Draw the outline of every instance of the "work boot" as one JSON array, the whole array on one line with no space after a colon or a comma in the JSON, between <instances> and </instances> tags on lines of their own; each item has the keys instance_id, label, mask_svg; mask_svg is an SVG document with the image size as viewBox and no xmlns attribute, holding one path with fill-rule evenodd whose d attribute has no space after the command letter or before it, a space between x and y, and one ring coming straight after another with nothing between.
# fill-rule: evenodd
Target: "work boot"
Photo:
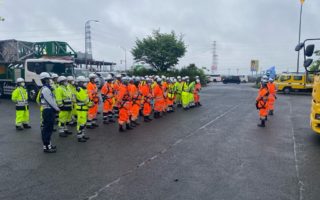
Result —
<instances>
[{"instance_id":1,"label":"work boot","mask_svg":"<svg viewBox=\"0 0 320 200\"><path fill-rule=\"evenodd\" d=\"M141 124L136 121L132 121L133 124L137 126L138 126L140 125Z\"/></svg>"},{"instance_id":2,"label":"work boot","mask_svg":"<svg viewBox=\"0 0 320 200\"><path fill-rule=\"evenodd\" d=\"M66 133L68 135L72 135L74 133L70 132L72 131L66 130L63 132Z\"/></svg>"},{"instance_id":3,"label":"work boot","mask_svg":"<svg viewBox=\"0 0 320 200\"><path fill-rule=\"evenodd\" d=\"M69 135L64 131L60 132L59 130L59 136L62 137L67 137Z\"/></svg>"},{"instance_id":4,"label":"work boot","mask_svg":"<svg viewBox=\"0 0 320 200\"><path fill-rule=\"evenodd\" d=\"M87 136L83 136L82 138L86 140L89 140L91 138Z\"/></svg>"},{"instance_id":5,"label":"work boot","mask_svg":"<svg viewBox=\"0 0 320 200\"><path fill-rule=\"evenodd\" d=\"M115 123L116 121L112 119L109 119L110 124L111 123Z\"/></svg>"},{"instance_id":6,"label":"work boot","mask_svg":"<svg viewBox=\"0 0 320 200\"><path fill-rule=\"evenodd\" d=\"M31 126L27 124L23 124L23 128L28 129L32 128L31 127Z\"/></svg>"},{"instance_id":7,"label":"work boot","mask_svg":"<svg viewBox=\"0 0 320 200\"><path fill-rule=\"evenodd\" d=\"M78 142L79 142L83 143L87 141L87 140L82 137L83 138L78 138Z\"/></svg>"},{"instance_id":8,"label":"work boot","mask_svg":"<svg viewBox=\"0 0 320 200\"><path fill-rule=\"evenodd\" d=\"M270 116L273 116L273 110L270 110L269 113Z\"/></svg>"},{"instance_id":9,"label":"work boot","mask_svg":"<svg viewBox=\"0 0 320 200\"><path fill-rule=\"evenodd\" d=\"M20 131L25 129L21 126L16 126L16 130L19 130Z\"/></svg>"},{"instance_id":10,"label":"work boot","mask_svg":"<svg viewBox=\"0 0 320 200\"><path fill-rule=\"evenodd\" d=\"M51 145L48 145L44 147L43 151L46 153L56 153L57 149L55 147L55 149L50 146Z\"/></svg>"},{"instance_id":11,"label":"work boot","mask_svg":"<svg viewBox=\"0 0 320 200\"><path fill-rule=\"evenodd\" d=\"M268 116L266 116L265 119L265 121L268 121Z\"/></svg>"},{"instance_id":12,"label":"work boot","mask_svg":"<svg viewBox=\"0 0 320 200\"><path fill-rule=\"evenodd\" d=\"M154 112L154 118L157 119L158 117L158 112Z\"/></svg>"},{"instance_id":13,"label":"work boot","mask_svg":"<svg viewBox=\"0 0 320 200\"><path fill-rule=\"evenodd\" d=\"M150 122L150 121L147 116L144 116L144 122Z\"/></svg>"},{"instance_id":14,"label":"work boot","mask_svg":"<svg viewBox=\"0 0 320 200\"><path fill-rule=\"evenodd\" d=\"M109 124L109 123L106 119L105 121L104 119L103 124Z\"/></svg>"},{"instance_id":15,"label":"work boot","mask_svg":"<svg viewBox=\"0 0 320 200\"><path fill-rule=\"evenodd\" d=\"M133 127L137 127L136 126L133 122L130 122L129 126Z\"/></svg>"},{"instance_id":16,"label":"work boot","mask_svg":"<svg viewBox=\"0 0 320 200\"><path fill-rule=\"evenodd\" d=\"M68 125L72 127L75 127L77 125L76 122L72 121L74 122L69 122Z\"/></svg>"},{"instance_id":17,"label":"work boot","mask_svg":"<svg viewBox=\"0 0 320 200\"><path fill-rule=\"evenodd\" d=\"M122 125L119 124L119 132L124 132L126 130L124 130Z\"/></svg>"},{"instance_id":18,"label":"work boot","mask_svg":"<svg viewBox=\"0 0 320 200\"><path fill-rule=\"evenodd\" d=\"M150 122L151 121L153 120L149 117L151 116L147 116L147 118Z\"/></svg>"},{"instance_id":19,"label":"work boot","mask_svg":"<svg viewBox=\"0 0 320 200\"><path fill-rule=\"evenodd\" d=\"M99 127L99 125L95 123L93 123L92 126L95 127Z\"/></svg>"},{"instance_id":20,"label":"work boot","mask_svg":"<svg viewBox=\"0 0 320 200\"><path fill-rule=\"evenodd\" d=\"M261 120L261 124L258 124L258 127L265 127L265 120Z\"/></svg>"},{"instance_id":21,"label":"work boot","mask_svg":"<svg viewBox=\"0 0 320 200\"><path fill-rule=\"evenodd\" d=\"M86 128L89 129L93 129L96 128L92 125L86 125Z\"/></svg>"},{"instance_id":22,"label":"work boot","mask_svg":"<svg viewBox=\"0 0 320 200\"><path fill-rule=\"evenodd\" d=\"M132 130L133 128L128 124L126 124L126 129L128 130Z\"/></svg>"}]
</instances>

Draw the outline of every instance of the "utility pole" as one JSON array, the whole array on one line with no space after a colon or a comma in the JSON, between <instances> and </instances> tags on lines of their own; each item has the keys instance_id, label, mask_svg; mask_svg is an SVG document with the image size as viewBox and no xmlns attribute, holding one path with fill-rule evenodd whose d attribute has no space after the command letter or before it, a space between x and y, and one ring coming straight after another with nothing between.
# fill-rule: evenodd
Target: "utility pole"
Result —
<instances>
[{"instance_id":1,"label":"utility pole","mask_svg":"<svg viewBox=\"0 0 320 200\"><path fill-rule=\"evenodd\" d=\"M127 52L126 48L120 46L120 48L124 50L125 56L125 61L124 59L125 65L125 71L127 71Z\"/></svg>"},{"instance_id":2,"label":"utility pole","mask_svg":"<svg viewBox=\"0 0 320 200\"><path fill-rule=\"evenodd\" d=\"M218 60L217 49L217 44L215 40L212 45L212 51L213 49L212 56L212 64L211 71L213 75L215 71L217 71Z\"/></svg>"},{"instance_id":3,"label":"utility pole","mask_svg":"<svg viewBox=\"0 0 320 200\"><path fill-rule=\"evenodd\" d=\"M301 40L301 33L302 17L303 5L305 0L300 0L301 4L300 9L300 13L299 28L299 35L298 44L300 44ZM299 73L300 56L300 51L298 51L297 64L297 73Z\"/></svg>"},{"instance_id":4,"label":"utility pole","mask_svg":"<svg viewBox=\"0 0 320 200\"><path fill-rule=\"evenodd\" d=\"M92 56L92 51L91 34L91 29L90 22L96 22L96 23L100 21L97 20L87 20L85 23L85 65L87 70L88 61L87 63L88 59L88 57L91 61L93 57Z\"/></svg>"}]
</instances>

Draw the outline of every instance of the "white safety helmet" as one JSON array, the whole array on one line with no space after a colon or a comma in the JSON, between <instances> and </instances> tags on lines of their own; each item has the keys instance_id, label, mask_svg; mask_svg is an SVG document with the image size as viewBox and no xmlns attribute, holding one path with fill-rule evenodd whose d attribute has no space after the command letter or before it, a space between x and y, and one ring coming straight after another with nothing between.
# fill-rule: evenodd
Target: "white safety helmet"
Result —
<instances>
[{"instance_id":1,"label":"white safety helmet","mask_svg":"<svg viewBox=\"0 0 320 200\"><path fill-rule=\"evenodd\" d=\"M17 78L16 81L16 83L20 83L25 82L23 78Z\"/></svg>"},{"instance_id":2,"label":"white safety helmet","mask_svg":"<svg viewBox=\"0 0 320 200\"><path fill-rule=\"evenodd\" d=\"M51 79L51 77L49 73L47 72L42 72L42 74L41 72L39 76L41 80L46 79Z\"/></svg>"},{"instance_id":3,"label":"white safety helmet","mask_svg":"<svg viewBox=\"0 0 320 200\"><path fill-rule=\"evenodd\" d=\"M181 79L181 76L177 76L177 79Z\"/></svg>"},{"instance_id":4,"label":"white safety helmet","mask_svg":"<svg viewBox=\"0 0 320 200\"><path fill-rule=\"evenodd\" d=\"M196 79L196 83L200 83L200 80L198 79Z\"/></svg>"},{"instance_id":5,"label":"white safety helmet","mask_svg":"<svg viewBox=\"0 0 320 200\"><path fill-rule=\"evenodd\" d=\"M263 74L262 79L268 80L268 76L264 75Z\"/></svg>"},{"instance_id":6,"label":"white safety helmet","mask_svg":"<svg viewBox=\"0 0 320 200\"><path fill-rule=\"evenodd\" d=\"M80 76L76 78L76 82L86 82L87 81L85 77L84 76Z\"/></svg>"},{"instance_id":7,"label":"white safety helmet","mask_svg":"<svg viewBox=\"0 0 320 200\"><path fill-rule=\"evenodd\" d=\"M68 79L64 76L59 76L57 80L58 83L60 83L67 80Z\"/></svg>"},{"instance_id":8,"label":"white safety helmet","mask_svg":"<svg viewBox=\"0 0 320 200\"><path fill-rule=\"evenodd\" d=\"M116 74L116 78L122 78L121 74Z\"/></svg>"},{"instance_id":9,"label":"white safety helmet","mask_svg":"<svg viewBox=\"0 0 320 200\"><path fill-rule=\"evenodd\" d=\"M55 73L51 73L51 77L54 78L58 78L58 75Z\"/></svg>"},{"instance_id":10,"label":"white safety helmet","mask_svg":"<svg viewBox=\"0 0 320 200\"><path fill-rule=\"evenodd\" d=\"M269 78L269 82L273 82L275 80L273 78Z\"/></svg>"},{"instance_id":11,"label":"white safety helmet","mask_svg":"<svg viewBox=\"0 0 320 200\"><path fill-rule=\"evenodd\" d=\"M268 79L263 79L265 78L261 79L262 84L263 83L267 83L268 81Z\"/></svg>"},{"instance_id":12,"label":"white safety helmet","mask_svg":"<svg viewBox=\"0 0 320 200\"><path fill-rule=\"evenodd\" d=\"M74 77L72 76L68 76L67 79L69 81L74 81Z\"/></svg>"},{"instance_id":13,"label":"white safety helmet","mask_svg":"<svg viewBox=\"0 0 320 200\"><path fill-rule=\"evenodd\" d=\"M107 81L110 80L108 81L113 80L113 78L111 74L108 74L106 78Z\"/></svg>"},{"instance_id":14,"label":"white safety helmet","mask_svg":"<svg viewBox=\"0 0 320 200\"><path fill-rule=\"evenodd\" d=\"M89 75L89 79L95 79L96 77L97 76L93 73L90 73Z\"/></svg>"}]
</instances>

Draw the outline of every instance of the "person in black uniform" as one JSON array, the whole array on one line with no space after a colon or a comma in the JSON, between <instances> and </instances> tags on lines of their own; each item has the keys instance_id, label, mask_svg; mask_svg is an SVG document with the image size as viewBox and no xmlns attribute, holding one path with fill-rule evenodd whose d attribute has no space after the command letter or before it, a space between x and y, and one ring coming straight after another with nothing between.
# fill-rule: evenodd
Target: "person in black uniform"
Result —
<instances>
[{"instance_id":1,"label":"person in black uniform","mask_svg":"<svg viewBox=\"0 0 320 200\"><path fill-rule=\"evenodd\" d=\"M41 131L43 144L43 151L46 153L55 153L56 151L56 146L52 145L51 142L51 137L53 130L55 122L56 113L60 111L60 110L56 103L55 98L52 92L51 83L52 82L50 74L46 72L43 72L40 74L40 78L43 85L40 95L40 101L42 108L43 106L42 116L43 122L43 127Z\"/></svg>"}]
</instances>

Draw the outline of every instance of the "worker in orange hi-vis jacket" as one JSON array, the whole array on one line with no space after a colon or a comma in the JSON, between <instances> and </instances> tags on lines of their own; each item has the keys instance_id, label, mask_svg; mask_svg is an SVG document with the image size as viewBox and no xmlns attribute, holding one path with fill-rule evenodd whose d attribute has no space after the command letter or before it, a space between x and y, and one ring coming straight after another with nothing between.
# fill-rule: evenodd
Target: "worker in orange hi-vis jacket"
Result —
<instances>
[{"instance_id":1,"label":"worker in orange hi-vis jacket","mask_svg":"<svg viewBox=\"0 0 320 200\"><path fill-rule=\"evenodd\" d=\"M119 111L118 124L119 122L119 131L122 132L124 131L124 125L125 125L127 130L131 130L132 128L130 125L130 119L131 111L130 113L131 107L131 103L130 96L128 90L129 77L123 77L122 79L122 83L120 84L119 89L117 100Z\"/></svg>"},{"instance_id":2,"label":"worker in orange hi-vis jacket","mask_svg":"<svg viewBox=\"0 0 320 200\"><path fill-rule=\"evenodd\" d=\"M140 79L137 77L135 78L130 80L128 87L129 96L132 101L131 112L131 126L135 127L136 126L140 125L137 121L139 116L140 106L140 96L139 91L137 85L139 85L139 83Z\"/></svg>"},{"instance_id":3,"label":"worker in orange hi-vis jacket","mask_svg":"<svg viewBox=\"0 0 320 200\"><path fill-rule=\"evenodd\" d=\"M160 118L161 116L161 114L164 110L165 105L165 99L162 87L161 86L161 80L159 77L156 81L156 85L155 85L153 90L154 104L154 118Z\"/></svg>"},{"instance_id":4,"label":"worker in orange hi-vis jacket","mask_svg":"<svg viewBox=\"0 0 320 200\"><path fill-rule=\"evenodd\" d=\"M201 86L200 79L196 79L196 84L194 90L194 94L195 106L201 106L200 100L200 96L199 93L201 89Z\"/></svg>"},{"instance_id":5,"label":"worker in orange hi-vis jacket","mask_svg":"<svg viewBox=\"0 0 320 200\"><path fill-rule=\"evenodd\" d=\"M269 115L274 115L274 105L277 98L276 93L277 91L275 83L274 85L274 80L271 78L269 78L269 81L267 85L269 91L268 102Z\"/></svg>"},{"instance_id":6,"label":"worker in orange hi-vis jacket","mask_svg":"<svg viewBox=\"0 0 320 200\"><path fill-rule=\"evenodd\" d=\"M88 129L92 129L96 127L98 127L97 122L98 105L99 103L98 89L96 83L95 84L96 75L92 73L93 74L89 74L89 82L87 85L87 90L90 101L91 101L95 104L90 108L89 107L88 114L87 127Z\"/></svg>"},{"instance_id":7,"label":"worker in orange hi-vis jacket","mask_svg":"<svg viewBox=\"0 0 320 200\"><path fill-rule=\"evenodd\" d=\"M259 111L259 115L261 123L257 125L260 127L265 127L265 123L267 119L268 111L268 99L269 93L267 85L268 81L267 79L263 78L262 77L261 83L261 87L258 92L258 95L256 99L256 107Z\"/></svg>"},{"instance_id":8,"label":"worker in orange hi-vis jacket","mask_svg":"<svg viewBox=\"0 0 320 200\"><path fill-rule=\"evenodd\" d=\"M112 83L113 79L111 75L108 75L106 79L107 81L104 85L101 90L101 93L103 101L103 123L106 124L113 123L115 122L113 118L113 113L114 95L113 87Z\"/></svg>"},{"instance_id":9,"label":"worker in orange hi-vis jacket","mask_svg":"<svg viewBox=\"0 0 320 200\"><path fill-rule=\"evenodd\" d=\"M118 95L121 83L121 78L122 78L121 74L116 74L116 78L112 85L113 85L114 97L114 105L113 110L115 119L116 118L118 118L119 113L118 102L117 104L118 99Z\"/></svg>"},{"instance_id":10,"label":"worker in orange hi-vis jacket","mask_svg":"<svg viewBox=\"0 0 320 200\"><path fill-rule=\"evenodd\" d=\"M151 86L152 80L148 78L146 80L142 80L140 86L140 90L139 90L141 94L142 104L142 111L144 118L144 122L149 122L153 120L150 117L150 115L152 111L152 104L151 106L152 96Z\"/></svg>"}]
</instances>

